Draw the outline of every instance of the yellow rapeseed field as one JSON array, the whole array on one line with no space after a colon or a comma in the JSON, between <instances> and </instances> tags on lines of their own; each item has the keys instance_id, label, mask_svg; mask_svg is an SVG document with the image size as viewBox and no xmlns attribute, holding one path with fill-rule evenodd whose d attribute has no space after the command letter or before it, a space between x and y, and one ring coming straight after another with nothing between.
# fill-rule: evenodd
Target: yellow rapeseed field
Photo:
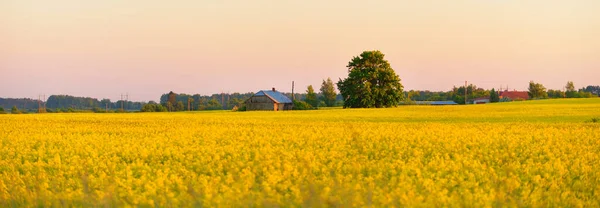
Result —
<instances>
[{"instance_id":1,"label":"yellow rapeseed field","mask_svg":"<svg viewBox=\"0 0 600 208\"><path fill-rule=\"evenodd\" d=\"M565 99L462 106L403 106L387 109L342 109L278 112L225 112L94 114L50 114L0 115L0 207L15 206L147 206L173 207L212 206L227 207L278 206L405 207L438 207L442 206L493 207L503 206L536 207L600 207L600 123L592 122L592 118L600 118L600 99Z\"/></svg>"}]
</instances>

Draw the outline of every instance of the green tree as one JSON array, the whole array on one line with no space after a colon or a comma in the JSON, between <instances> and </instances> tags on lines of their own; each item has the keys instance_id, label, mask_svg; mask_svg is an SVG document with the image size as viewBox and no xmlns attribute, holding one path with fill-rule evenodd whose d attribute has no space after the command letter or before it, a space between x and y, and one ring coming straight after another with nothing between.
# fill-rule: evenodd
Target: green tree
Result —
<instances>
[{"instance_id":1,"label":"green tree","mask_svg":"<svg viewBox=\"0 0 600 208\"><path fill-rule=\"evenodd\" d=\"M15 106L13 106L11 110L11 113L14 114L21 114L21 113L17 107Z\"/></svg>"},{"instance_id":2,"label":"green tree","mask_svg":"<svg viewBox=\"0 0 600 208\"><path fill-rule=\"evenodd\" d=\"M575 87L573 82L572 81L568 81L565 87L565 89L567 92L570 91L575 91Z\"/></svg>"},{"instance_id":3,"label":"green tree","mask_svg":"<svg viewBox=\"0 0 600 208\"><path fill-rule=\"evenodd\" d=\"M3 107L0 106L0 114L5 114L6 113Z\"/></svg>"},{"instance_id":4,"label":"green tree","mask_svg":"<svg viewBox=\"0 0 600 208\"><path fill-rule=\"evenodd\" d=\"M342 80L340 79L337 84L338 88L344 99L344 107L356 108L387 107L397 106L402 100L404 96L403 91L403 87L398 76L391 67L387 60L384 59L384 54L379 51L366 51L351 60L347 66L349 74L347 79Z\"/></svg>"},{"instance_id":5,"label":"green tree","mask_svg":"<svg viewBox=\"0 0 600 208\"><path fill-rule=\"evenodd\" d=\"M534 81L530 81L528 91L529 97L532 99L543 99L548 98L548 93L547 95L546 89L542 84L533 82Z\"/></svg>"},{"instance_id":6,"label":"green tree","mask_svg":"<svg viewBox=\"0 0 600 208\"><path fill-rule=\"evenodd\" d=\"M492 103L499 102L500 98L499 99L499 94L496 92L494 88L492 88L492 90L490 92L490 102Z\"/></svg>"},{"instance_id":7,"label":"green tree","mask_svg":"<svg viewBox=\"0 0 600 208\"><path fill-rule=\"evenodd\" d=\"M193 110L193 105L195 100L191 97L188 97L188 103L187 110L189 111Z\"/></svg>"},{"instance_id":8,"label":"green tree","mask_svg":"<svg viewBox=\"0 0 600 208\"><path fill-rule=\"evenodd\" d=\"M320 90L321 93L323 97L322 98L322 99L328 107L331 107L335 105L336 99L337 94L335 90L335 87L331 79L332 78L327 78L327 80L323 80Z\"/></svg>"},{"instance_id":9,"label":"green tree","mask_svg":"<svg viewBox=\"0 0 600 208\"><path fill-rule=\"evenodd\" d=\"M244 104L244 100L242 99L237 98L233 98L233 99L228 100L228 108L232 108L232 109L237 106L238 109L242 107Z\"/></svg>"},{"instance_id":10,"label":"green tree","mask_svg":"<svg viewBox=\"0 0 600 208\"><path fill-rule=\"evenodd\" d=\"M596 86L590 85L584 88L583 88L579 90L583 92L588 92L597 96L600 95L600 86Z\"/></svg>"},{"instance_id":11,"label":"green tree","mask_svg":"<svg viewBox=\"0 0 600 208\"><path fill-rule=\"evenodd\" d=\"M212 110L221 110L222 108L222 106L217 99L214 98L209 101L208 102L207 108L205 109Z\"/></svg>"},{"instance_id":12,"label":"green tree","mask_svg":"<svg viewBox=\"0 0 600 208\"><path fill-rule=\"evenodd\" d=\"M162 105L158 104L155 104L155 112L167 112L167 108Z\"/></svg>"},{"instance_id":13,"label":"green tree","mask_svg":"<svg viewBox=\"0 0 600 208\"><path fill-rule=\"evenodd\" d=\"M314 107L317 107L318 105L318 103L317 94L316 94L312 85L309 85L307 88L307 94L305 100L305 102L309 104Z\"/></svg>"},{"instance_id":14,"label":"green tree","mask_svg":"<svg viewBox=\"0 0 600 208\"><path fill-rule=\"evenodd\" d=\"M559 90L555 90L549 89L547 92L549 98L562 98L566 97L565 92Z\"/></svg>"},{"instance_id":15,"label":"green tree","mask_svg":"<svg viewBox=\"0 0 600 208\"><path fill-rule=\"evenodd\" d=\"M167 108L160 104L159 104L152 102L147 104L146 104L141 108L141 112L166 112L167 110Z\"/></svg>"},{"instance_id":16,"label":"green tree","mask_svg":"<svg viewBox=\"0 0 600 208\"><path fill-rule=\"evenodd\" d=\"M156 110L156 105L154 104L148 103L150 104L147 104L143 105L140 111L143 112L155 112Z\"/></svg>"},{"instance_id":17,"label":"green tree","mask_svg":"<svg viewBox=\"0 0 600 208\"><path fill-rule=\"evenodd\" d=\"M166 107L169 112L173 112L175 109L172 103L171 102L167 102L166 105Z\"/></svg>"},{"instance_id":18,"label":"green tree","mask_svg":"<svg viewBox=\"0 0 600 208\"><path fill-rule=\"evenodd\" d=\"M417 101L420 100L420 94L419 92L414 90L410 90L409 92L408 90L407 96L407 100L413 101Z\"/></svg>"},{"instance_id":19,"label":"green tree","mask_svg":"<svg viewBox=\"0 0 600 208\"><path fill-rule=\"evenodd\" d=\"M185 109L184 105L182 101L178 101L175 108L176 108L176 111L184 111Z\"/></svg>"},{"instance_id":20,"label":"green tree","mask_svg":"<svg viewBox=\"0 0 600 208\"><path fill-rule=\"evenodd\" d=\"M313 106L308 103L304 101L302 101L294 100L293 102L294 106L293 104L293 110L308 110L313 109Z\"/></svg>"},{"instance_id":21,"label":"green tree","mask_svg":"<svg viewBox=\"0 0 600 208\"><path fill-rule=\"evenodd\" d=\"M580 97L578 92L575 89L574 83L572 81L568 81L565 87L565 97L570 98L575 98Z\"/></svg>"}]
</instances>

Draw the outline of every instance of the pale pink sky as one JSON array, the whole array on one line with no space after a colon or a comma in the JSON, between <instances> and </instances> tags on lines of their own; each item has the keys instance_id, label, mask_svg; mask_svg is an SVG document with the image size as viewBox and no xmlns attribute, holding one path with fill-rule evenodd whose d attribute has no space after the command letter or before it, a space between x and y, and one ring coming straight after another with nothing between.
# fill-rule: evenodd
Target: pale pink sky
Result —
<instances>
[{"instance_id":1,"label":"pale pink sky","mask_svg":"<svg viewBox=\"0 0 600 208\"><path fill-rule=\"evenodd\" d=\"M336 81L347 76L347 62L365 50L379 50L383 52L407 89L449 90L455 85L461 85L466 80L484 88L507 86L512 89L525 90L530 79L540 82L548 88L561 89L569 79L578 87L600 83L600 1L596 0L426 0L356 1L352 0L328 1L285 1L281 0L229 1L216 0L188 1L105 0L101 1L59 0L50 1L0 0L0 97L24 97L37 98L38 94L67 94L117 100L121 93L129 92L131 100L157 100L161 94L169 91L206 94L225 92L249 92L275 87L282 91L291 92L291 81L296 80L296 91L305 91L307 85L320 85L322 79L329 77Z\"/></svg>"}]
</instances>

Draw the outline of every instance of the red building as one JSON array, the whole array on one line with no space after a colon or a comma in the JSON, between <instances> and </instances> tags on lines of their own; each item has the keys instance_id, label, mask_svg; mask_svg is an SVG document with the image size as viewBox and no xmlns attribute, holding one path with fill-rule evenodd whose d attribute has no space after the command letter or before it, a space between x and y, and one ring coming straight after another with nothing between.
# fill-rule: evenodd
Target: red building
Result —
<instances>
[{"instance_id":1,"label":"red building","mask_svg":"<svg viewBox=\"0 0 600 208\"><path fill-rule=\"evenodd\" d=\"M529 99L529 96L527 91L503 91L499 93L499 98L502 99L507 98L505 99L514 100L525 100Z\"/></svg>"}]
</instances>

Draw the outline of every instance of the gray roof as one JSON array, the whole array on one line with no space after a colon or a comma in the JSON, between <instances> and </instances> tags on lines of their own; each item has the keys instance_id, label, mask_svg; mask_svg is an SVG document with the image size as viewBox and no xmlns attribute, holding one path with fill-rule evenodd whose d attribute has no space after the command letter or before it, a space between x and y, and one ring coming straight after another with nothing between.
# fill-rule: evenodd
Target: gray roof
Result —
<instances>
[{"instance_id":1,"label":"gray roof","mask_svg":"<svg viewBox=\"0 0 600 208\"><path fill-rule=\"evenodd\" d=\"M261 96L265 95L267 96L274 100L275 102L280 103L292 103L292 100L283 94L277 91L269 90L262 90L258 92L254 95Z\"/></svg>"},{"instance_id":2,"label":"gray roof","mask_svg":"<svg viewBox=\"0 0 600 208\"><path fill-rule=\"evenodd\" d=\"M431 105L456 105L457 103L453 101L435 101L431 102Z\"/></svg>"},{"instance_id":3,"label":"gray roof","mask_svg":"<svg viewBox=\"0 0 600 208\"><path fill-rule=\"evenodd\" d=\"M416 104L421 105L456 105L457 103L453 101L415 101Z\"/></svg>"}]
</instances>

